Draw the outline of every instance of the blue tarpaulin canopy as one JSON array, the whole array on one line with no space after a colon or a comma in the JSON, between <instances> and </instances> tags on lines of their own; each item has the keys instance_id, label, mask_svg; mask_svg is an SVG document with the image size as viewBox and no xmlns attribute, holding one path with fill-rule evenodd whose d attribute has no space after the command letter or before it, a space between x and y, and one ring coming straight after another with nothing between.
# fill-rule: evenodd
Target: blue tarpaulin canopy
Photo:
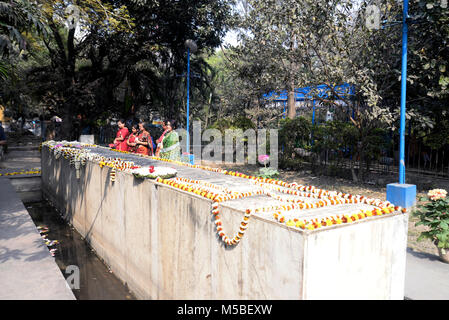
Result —
<instances>
[{"instance_id":1,"label":"blue tarpaulin canopy","mask_svg":"<svg viewBox=\"0 0 449 320\"><path fill-rule=\"evenodd\" d=\"M312 124L316 123L315 122L315 101L321 99L335 99L335 98L331 89L328 85L322 84L323 85L312 86L301 88L295 89L295 101L297 102L312 101L313 105ZM288 96L287 90L284 90L278 93L273 91L263 95L263 99L267 100L267 101L276 103L280 102L283 103L284 109L283 113L285 119L286 113L286 107ZM354 86L347 83L343 83L345 84L335 86L333 87L334 91L338 96L336 100L338 100L338 97L342 98L349 99L355 94L355 90ZM353 117L354 115L354 109L353 111Z\"/></svg>"},{"instance_id":2,"label":"blue tarpaulin canopy","mask_svg":"<svg viewBox=\"0 0 449 320\"><path fill-rule=\"evenodd\" d=\"M333 96L331 88L327 85L323 84L322 85L312 86L301 88L295 89L295 101L311 101L316 100L316 98L328 99ZM355 90L353 85L347 83L342 84L334 87L334 91L340 96L345 98L349 98L354 95ZM287 101L288 93L286 90L277 93L273 91L269 93L263 95L263 99L269 100L273 102L283 102Z\"/></svg>"}]
</instances>

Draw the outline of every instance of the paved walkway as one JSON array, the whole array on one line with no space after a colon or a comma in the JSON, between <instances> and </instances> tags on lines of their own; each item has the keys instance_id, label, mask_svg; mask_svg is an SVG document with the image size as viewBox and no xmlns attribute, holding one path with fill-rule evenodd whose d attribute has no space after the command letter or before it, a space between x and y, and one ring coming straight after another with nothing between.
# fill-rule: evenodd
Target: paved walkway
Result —
<instances>
[{"instance_id":1,"label":"paved walkway","mask_svg":"<svg viewBox=\"0 0 449 320\"><path fill-rule=\"evenodd\" d=\"M407 299L418 300L449 300L449 265L440 261L438 256L414 251L408 247L407 252L406 272L405 285L405 296Z\"/></svg>"},{"instance_id":2,"label":"paved walkway","mask_svg":"<svg viewBox=\"0 0 449 320\"><path fill-rule=\"evenodd\" d=\"M53 300L74 300L75 298L64 277L42 239L36 227L8 178L0 177L0 296L0 300L32 300L36 299Z\"/></svg>"}]
</instances>

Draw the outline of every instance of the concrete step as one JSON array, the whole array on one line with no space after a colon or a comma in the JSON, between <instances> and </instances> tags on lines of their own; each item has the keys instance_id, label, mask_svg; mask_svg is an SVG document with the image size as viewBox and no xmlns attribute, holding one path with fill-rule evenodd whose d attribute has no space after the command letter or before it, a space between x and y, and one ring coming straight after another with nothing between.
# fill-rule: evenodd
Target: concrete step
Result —
<instances>
[{"instance_id":1,"label":"concrete step","mask_svg":"<svg viewBox=\"0 0 449 320\"><path fill-rule=\"evenodd\" d=\"M5 154L4 159L0 164L0 168L4 169L8 169L16 171L23 169L40 168L41 164L41 155L38 149L39 146L35 144L28 145L23 146L17 145L10 146L7 153Z\"/></svg>"},{"instance_id":2,"label":"concrete step","mask_svg":"<svg viewBox=\"0 0 449 320\"><path fill-rule=\"evenodd\" d=\"M33 163L40 162L41 160L40 158L36 157L18 157L14 158L9 158L5 159L4 163L9 163L10 165L14 163L15 162L28 162Z\"/></svg>"},{"instance_id":3,"label":"concrete step","mask_svg":"<svg viewBox=\"0 0 449 320\"><path fill-rule=\"evenodd\" d=\"M41 201L42 199L41 174L30 175L18 174L20 175L8 176L3 177L8 178L11 184L22 202L26 203L31 202ZM6 170L0 170L0 173L4 174L7 172L12 170L4 171Z\"/></svg>"},{"instance_id":4,"label":"concrete step","mask_svg":"<svg viewBox=\"0 0 449 320\"><path fill-rule=\"evenodd\" d=\"M24 177L15 176L11 177L10 176L10 181L16 192L24 192L37 191L41 191L41 176L28 176Z\"/></svg>"},{"instance_id":5,"label":"concrete step","mask_svg":"<svg viewBox=\"0 0 449 320\"><path fill-rule=\"evenodd\" d=\"M28 151L32 150L35 151L39 151L39 145L20 146L17 145L11 145L13 146L8 146L8 151Z\"/></svg>"},{"instance_id":6,"label":"concrete step","mask_svg":"<svg viewBox=\"0 0 449 320\"><path fill-rule=\"evenodd\" d=\"M37 150L28 150L18 151L20 150L14 151L8 149L8 151L5 155L5 159L8 160L8 159L23 158L28 158L33 157L40 158L40 152Z\"/></svg>"},{"instance_id":7,"label":"concrete step","mask_svg":"<svg viewBox=\"0 0 449 320\"><path fill-rule=\"evenodd\" d=\"M42 190L36 190L36 191L16 192L17 195L23 203L27 203L38 202L43 200Z\"/></svg>"},{"instance_id":8,"label":"concrete step","mask_svg":"<svg viewBox=\"0 0 449 320\"><path fill-rule=\"evenodd\" d=\"M41 167L41 163L40 159L32 159L34 160L29 159L31 160L19 161L9 161L1 162L0 164L0 168L3 169L12 169L7 171L9 172L14 171L18 171L22 169L40 168Z\"/></svg>"},{"instance_id":9,"label":"concrete step","mask_svg":"<svg viewBox=\"0 0 449 320\"><path fill-rule=\"evenodd\" d=\"M40 157L30 156L28 157L19 157L7 158L3 161L6 162L27 162L25 161L33 162L37 162L41 160L41 158Z\"/></svg>"},{"instance_id":10,"label":"concrete step","mask_svg":"<svg viewBox=\"0 0 449 320\"><path fill-rule=\"evenodd\" d=\"M39 151L35 150L30 150L26 151L10 151L5 155L4 159L0 164L0 168L11 169L28 169L33 168L40 167L41 163L41 155Z\"/></svg>"},{"instance_id":11,"label":"concrete step","mask_svg":"<svg viewBox=\"0 0 449 320\"><path fill-rule=\"evenodd\" d=\"M17 145L17 144L9 146L8 151L4 158L4 161L0 162L0 173L3 174L23 171L29 171L32 169L40 169L41 165L41 155L39 151L39 144L33 143L25 143L27 144ZM42 201L41 176L36 174L32 175L17 174L19 175L5 176L5 177L9 178L10 182L20 199L24 202Z\"/></svg>"}]
</instances>

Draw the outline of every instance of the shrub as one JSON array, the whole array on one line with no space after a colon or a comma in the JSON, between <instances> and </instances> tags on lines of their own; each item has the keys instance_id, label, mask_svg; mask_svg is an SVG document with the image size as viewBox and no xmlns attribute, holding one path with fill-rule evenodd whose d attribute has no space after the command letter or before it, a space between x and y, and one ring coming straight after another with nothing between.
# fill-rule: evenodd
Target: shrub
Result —
<instances>
[{"instance_id":1,"label":"shrub","mask_svg":"<svg viewBox=\"0 0 449 320\"><path fill-rule=\"evenodd\" d=\"M446 197L447 193L444 189L433 189L428 192L427 197L420 198L420 201L425 201L425 203L419 206L415 212L420 219L421 220L414 225L423 225L428 227L427 231L422 232L418 239L421 240L426 238L430 240L440 248L444 250L449 248L449 199Z\"/></svg>"}]
</instances>

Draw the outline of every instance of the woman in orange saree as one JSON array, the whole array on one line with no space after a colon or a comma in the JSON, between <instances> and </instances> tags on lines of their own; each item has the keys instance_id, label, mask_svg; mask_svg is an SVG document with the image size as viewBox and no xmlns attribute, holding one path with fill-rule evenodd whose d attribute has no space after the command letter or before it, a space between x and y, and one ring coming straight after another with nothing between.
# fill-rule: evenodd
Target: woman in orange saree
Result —
<instances>
[{"instance_id":1,"label":"woman in orange saree","mask_svg":"<svg viewBox=\"0 0 449 320\"><path fill-rule=\"evenodd\" d=\"M148 131L147 130L147 126L144 122L140 122L142 123L139 123L139 134L136 139L136 146L137 148L136 153L146 155L148 155L152 156L153 154L153 144L152 139Z\"/></svg>"}]
</instances>

